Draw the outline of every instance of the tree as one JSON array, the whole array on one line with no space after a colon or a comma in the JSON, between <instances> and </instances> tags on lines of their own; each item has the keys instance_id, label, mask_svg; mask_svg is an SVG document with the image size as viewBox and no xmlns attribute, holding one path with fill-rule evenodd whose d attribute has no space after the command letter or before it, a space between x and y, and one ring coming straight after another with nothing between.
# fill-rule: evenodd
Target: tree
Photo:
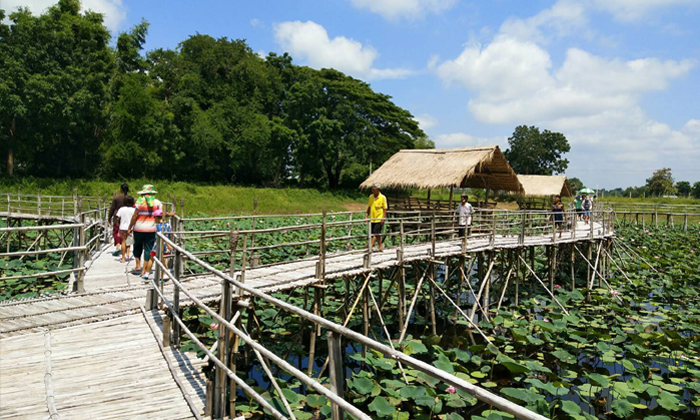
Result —
<instances>
[{"instance_id":1,"label":"tree","mask_svg":"<svg viewBox=\"0 0 700 420\"><path fill-rule=\"evenodd\" d=\"M687 197L689 196L692 188L690 182L686 181L678 181L676 184L676 189L679 195Z\"/></svg>"},{"instance_id":2,"label":"tree","mask_svg":"<svg viewBox=\"0 0 700 420\"><path fill-rule=\"evenodd\" d=\"M675 194L676 190L674 186L674 182L670 168L664 168L655 171L651 178L647 179L646 182L647 194L651 196L658 196Z\"/></svg>"},{"instance_id":3,"label":"tree","mask_svg":"<svg viewBox=\"0 0 700 420\"><path fill-rule=\"evenodd\" d=\"M691 194L694 198L696 198L700 199L700 181L693 183Z\"/></svg>"},{"instance_id":4,"label":"tree","mask_svg":"<svg viewBox=\"0 0 700 420\"><path fill-rule=\"evenodd\" d=\"M12 175L18 167L25 173L41 176L91 176L99 163L99 146L107 122L108 86L114 62L109 44L110 34L104 26L102 15L91 12L80 13L80 2L76 0L61 0L41 16L33 16L26 7L10 15L10 26L0 24L0 116L0 137L7 153L7 173Z\"/></svg>"},{"instance_id":5,"label":"tree","mask_svg":"<svg viewBox=\"0 0 700 420\"><path fill-rule=\"evenodd\" d=\"M562 134L545 130L541 132L539 128L532 126L528 127L523 125L517 127L512 135L508 140L509 148L503 153L516 173L520 174L551 175L555 173L563 173L568 166L569 161L561 156L571 150L567 138Z\"/></svg>"},{"instance_id":6,"label":"tree","mask_svg":"<svg viewBox=\"0 0 700 420\"><path fill-rule=\"evenodd\" d=\"M580 179L576 177L571 177L573 178L568 178L569 183L572 191L574 195L578 192L577 191L581 189L585 186Z\"/></svg>"}]
</instances>

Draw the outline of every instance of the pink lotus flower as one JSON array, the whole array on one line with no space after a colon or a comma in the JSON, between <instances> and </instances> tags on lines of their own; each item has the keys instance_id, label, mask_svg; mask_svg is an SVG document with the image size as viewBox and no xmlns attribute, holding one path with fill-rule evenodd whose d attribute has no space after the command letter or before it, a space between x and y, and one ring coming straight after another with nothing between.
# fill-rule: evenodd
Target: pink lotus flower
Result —
<instances>
[{"instance_id":1,"label":"pink lotus flower","mask_svg":"<svg viewBox=\"0 0 700 420\"><path fill-rule=\"evenodd\" d=\"M551 321L547 318L544 318L543 321L548 323Z\"/></svg>"},{"instance_id":2,"label":"pink lotus flower","mask_svg":"<svg viewBox=\"0 0 700 420\"><path fill-rule=\"evenodd\" d=\"M691 248L690 253L695 253L695 250L692 250Z\"/></svg>"},{"instance_id":3,"label":"pink lotus flower","mask_svg":"<svg viewBox=\"0 0 700 420\"><path fill-rule=\"evenodd\" d=\"M611 293L612 295L617 297L619 294L619 292L615 290L612 290Z\"/></svg>"},{"instance_id":4,"label":"pink lotus flower","mask_svg":"<svg viewBox=\"0 0 700 420\"><path fill-rule=\"evenodd\" d=\"M227 222L227 226L231 227L230 226L230 222Z\"/></svg>"},{"instance_id":5,"label":"pink lotus flower","mask_svg":"<svg viewBox=\"0 0 700 420\"><path fill-rule=\"evenodd\" d=\"M453 386L449 386L446 390L446 392L451 393L449 394L454 394L456 393L456 389Z\"/></svg>"},{"instance_id":6,"label":"pink lotus flower","mask_svg":"<svg viewBox=\"0 0 700 420\"><path fill-rule=\"evenodd\" d=\"M212 322L210 325L210 329L214 330L218 330L219 328L219 324L215 322Z\"/></svg>"},{"instance_id":7,"label":"pink lotus flower","mask_svg":"<svg viewBox=\"0 0 700 420\"><path fill-rule=\"evenodd\" d=\"M555 289L561 289L561 285L555 285L555 287L554 285Z\"/></svg>"}]
</instances>

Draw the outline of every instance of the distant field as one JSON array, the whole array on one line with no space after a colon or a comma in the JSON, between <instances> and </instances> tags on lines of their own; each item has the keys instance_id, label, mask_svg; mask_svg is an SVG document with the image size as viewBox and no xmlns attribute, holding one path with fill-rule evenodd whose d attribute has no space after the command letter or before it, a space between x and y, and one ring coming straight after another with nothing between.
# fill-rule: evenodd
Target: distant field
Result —
<instances>
[{"instance_id":1,"label":"distant field","mask_svg":"<svg viewBox=\"0 0 700 420\"><path fill-rule=\"evenodd\" d=\"M364 192L347 190L330 192L313 189L281 188L258 188L221 185L200 185L191 183L138 179L126 181L134 195L144 183L152 183L158 191L161 199L168 200L168 195L185 199L185 210L188 215L203 214L209 215L252 214L254 210L254 200L258 201L257 214L285 214L319 212L324 208L328 211L359 210L366 201ZM75 187L80 195L93 196L100 194L110 196L117 191L122 181L80 180L64 180L56 181L44 179L20 180L0 179L0 192L39 193L49 195L70 195Z\"/></svg>"}]
</instances>

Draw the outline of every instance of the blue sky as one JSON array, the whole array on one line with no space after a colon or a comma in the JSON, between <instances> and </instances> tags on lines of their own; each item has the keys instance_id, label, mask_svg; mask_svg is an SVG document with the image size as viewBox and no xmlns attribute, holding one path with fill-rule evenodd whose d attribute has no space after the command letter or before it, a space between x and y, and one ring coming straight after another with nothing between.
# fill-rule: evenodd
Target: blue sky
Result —
<instances>
[{"instance_id":1,"label":"blue sky","mask_svg":"<svg viewBox=\"0 0 700 420\"><path fill-rule=\"evenodd\" d=\"M289 51L296 63L316 67L333 67L369 82L375 90L391 95L397 104L411 111L438 147L459 147L494 143L507 148L507 138L518 124L532 125L564 133L572 144L567 175L580 177L587 185L610 188L642 184L655 168L671 167L676 180L700 181L700 103L700 0L499 0L483 1L445 0L301 0L217 1L86 0L83 7L105 12L107 24L114 33L127 30L143 18L151 23L146 49L176 48L178 43L196 32L221 37L246 39L253 50L262 54ZM21 4L41 12L52 0L0 0L6 9Z\"/></svg>"}]
</instances>

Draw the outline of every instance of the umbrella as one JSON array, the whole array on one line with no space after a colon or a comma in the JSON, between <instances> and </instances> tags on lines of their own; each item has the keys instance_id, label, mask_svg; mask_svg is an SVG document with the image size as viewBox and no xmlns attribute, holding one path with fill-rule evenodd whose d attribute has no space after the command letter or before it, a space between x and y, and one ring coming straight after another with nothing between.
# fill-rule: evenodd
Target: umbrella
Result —
<instances>
[{"instance_id":1,"label":"umbrella","mask_svg":"<svg viewBox=\"0 0 700 420\"><path fill-rule=\"evenodd\" d=\"M583 188L579 190L579 193L584 194L594 194L595 192L595 191L589 188Z\"/></svg>"}]
</instances>

